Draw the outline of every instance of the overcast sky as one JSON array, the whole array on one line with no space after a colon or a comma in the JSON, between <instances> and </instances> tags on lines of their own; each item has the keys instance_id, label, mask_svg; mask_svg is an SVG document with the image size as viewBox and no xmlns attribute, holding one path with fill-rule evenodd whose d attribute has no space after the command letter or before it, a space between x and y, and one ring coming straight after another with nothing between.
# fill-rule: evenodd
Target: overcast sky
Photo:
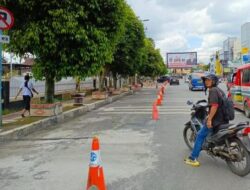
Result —
<instances>
[{"instance_id":1,"label":"overcast sky","mask_svg":"<svg viewBox=\"0 0 250 190\"><path fill-rule=\"evenodd\" d=\"M246 22L250 22L250 0L127 0L128 4L132 7L136 14L138 16L142 19L149 19L149 21L143 23L147 29L146 32L146 36L153 38L156 44L156 47L161 49L161 53L165 60L166 52L193 51L198 51L198 61L202 61L208 63L210 54L222 48L223 41L229 37L240 37L241 25Z\"/></svg>"}]
</instances>

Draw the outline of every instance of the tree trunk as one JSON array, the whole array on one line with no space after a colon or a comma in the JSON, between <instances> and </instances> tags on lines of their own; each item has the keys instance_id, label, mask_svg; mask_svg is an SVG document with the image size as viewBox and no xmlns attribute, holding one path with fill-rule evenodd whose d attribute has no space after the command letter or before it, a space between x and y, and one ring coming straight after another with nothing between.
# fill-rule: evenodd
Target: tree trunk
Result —
<instances>
[{"instance_id":1,"label":"tree trunk","mask_svg":"<svg viewBox=\"0 0 250 190\"><path fill-rule=\"evenodd\" d=\"M45 102L48 103L53 103L55 87L55 82L54 78L52 74L50 74L46 76L45 85Z\"/></svg>"},{"instance_id":2,"label":"tree trunk","mask_svg":"<svg viewBox=\"0 0 250 190\"><path fill-rule=\"evenodd\" d=\"M129 76L128 80L129 78L129 85L132 85L132 77Z\"/></svg>"},{"instance_id":3,"label":"tree trunk","mask_svg":"<svg viewBox=\"0 0 250 190\"><path fill-rule=\"evenodd\" d=\"M122 78L120 76L119 81L119 85L121 89L122 87Z\"/></svg>"},{"instance_id":4,"label":"tree trunk","mask_svg":"<svg viewBox=\"0 0 250 190\"><path fill-rule=\"evenodd\" d=\"M75 88L76 92L80 92L81 88L80 90L80 81L81 83L80 77L76 77L75 79L76 83L76 90Z\"/></svg>"},{"instance_id":5,"label":"tree trunk","mask_svg":"<svg viewBox=\"0 0 250 190\"><path fill-rule=\"evenodd\" d=\"M134 85L137 84L137 75L135 74L133 78L134 78Z\"/></svg>"},{"instance_id":6,"label":"tree trunk","mask_svg":"<svg viewBox=\"0 0 250 190\"><path fill-rule=\"evenodd\" d=\"M129 84L131 85L135 85L135 77L134 76L130 76L129 79L130 80Z\"/></svg>"},{"instance_id":7,"label":"tree trunk","mask_svg":"<svg viewBox=\"0 0 250 190\"><path fill-rule=\"evenodd\" d=\"M116 90L117 88L117 77L115 73L113 73L113 86Z\"/></svg>"},{"instance_id":8,"label":"tree trunk","mask_svg":"<svg viewBox=\"0 0 250 190\"><path fill-rule=\"evenodd\" d=\"M101 73L99 75L99 91L103 91L104 90L104 86L105 80L104 82L105 74L102 70Z\"/></svg>"},{"instance_id":9,"label":"tree trunk","mask_svg":"<svg viewBox=\"0 0 250 190\"><path fill-rule=\"evenodd\" d=\"M114 87L112 85L112 78L110 74L109 77L109 88L110 88Z\"/></svg>"},{"instance_id":10,"label":"tree trunk","mask_svg":"<svg viewBox=\"0 0 250 190\"><path fill-rule=\"evenodd\" d=\"M96 81L97 81L96 77L94 78L93 79L93 87L95 91L96 89Z\"/></svg>"}]
</instances>

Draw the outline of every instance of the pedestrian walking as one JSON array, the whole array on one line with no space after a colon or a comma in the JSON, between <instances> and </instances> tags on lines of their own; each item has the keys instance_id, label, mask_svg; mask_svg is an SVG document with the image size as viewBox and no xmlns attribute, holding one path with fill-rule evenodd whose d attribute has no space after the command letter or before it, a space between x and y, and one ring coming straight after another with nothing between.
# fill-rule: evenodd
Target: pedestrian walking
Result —
<instances>
[{"instance_id":1,"label":"pedestrian walking","mask_svg":"<svg viewBox=\"0 0 250 190\"><path fill-rule=\"evenodd\" d=\"M30 76L29 75L25 75L24 80L24 81L21 85L19 90L15 98L16 100L17 98L17 97L21 92L22 90L23 95L23 99L24 109L22 111L21 117L25 117L25 113L28 111L30 116L30 103L31 99L33 96L33 95L32 91L36 93L36 94L40 94L34 89L32 82L28 80L30 80Z\"/></svg>"}]
</instances>

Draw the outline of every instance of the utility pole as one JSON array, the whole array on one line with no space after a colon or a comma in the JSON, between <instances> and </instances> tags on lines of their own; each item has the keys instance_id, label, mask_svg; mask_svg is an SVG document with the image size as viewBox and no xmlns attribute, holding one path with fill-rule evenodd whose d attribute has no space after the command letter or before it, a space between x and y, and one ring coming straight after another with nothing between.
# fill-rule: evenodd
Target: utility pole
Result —
<instances>
[{"instance_id":1,"label":"utility pole","mask_svg":"<svg viewBox=\"0 0 250 190\"><path fill-rule=\"evenodd\" d=\"M14 23L14 19L13 15L9 10L4 7L1 7L0 5L0 129L2 126L2 73L3 69L2 64L2 43L9 43L9 36L3 35L2 30L8 30L12 27Z\"/></svg>"},{"instance_id":2,"label":"utility pole","mask_svg":"<svg viewBox=\"0 0 250 190\"><path fill-rule=\"evenodd\" d=\"M2 64L2 44L0 41L0 129L2 126L2 74L3 70L2 67L3 69ZM2 36L2 31L0 28L0 36Z\"/></svg>"}]
</instances>

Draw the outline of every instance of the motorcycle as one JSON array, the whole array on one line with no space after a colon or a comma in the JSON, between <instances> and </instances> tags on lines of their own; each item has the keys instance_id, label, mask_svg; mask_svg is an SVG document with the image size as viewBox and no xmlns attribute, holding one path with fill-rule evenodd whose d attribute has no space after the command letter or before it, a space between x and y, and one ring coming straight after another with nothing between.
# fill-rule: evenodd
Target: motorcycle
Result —
<instances>
[{"instance_id":1,"label":"motorcycle","mask_svg":"<svg viewBox=\"0 0 250 190\"><path fill-rule=\"evenodd\" d=\"M224 124L218 127L214 131L210 136L206 138L203 144L202 150L205 150L210 156L214 157L218 157L226 161L227 164L231 171L237 175L242 176L246 176L250 171L250 129L249 122L241 122L237 124ZM206 120L208 113L208 105L206 100L201 100L194 103L188 100L187 104L192 106L191 111L191 119L185 125L183 132L184 141L191 151L193 149L197 133L202 127Z\"/></svg>"}]
</instances>

